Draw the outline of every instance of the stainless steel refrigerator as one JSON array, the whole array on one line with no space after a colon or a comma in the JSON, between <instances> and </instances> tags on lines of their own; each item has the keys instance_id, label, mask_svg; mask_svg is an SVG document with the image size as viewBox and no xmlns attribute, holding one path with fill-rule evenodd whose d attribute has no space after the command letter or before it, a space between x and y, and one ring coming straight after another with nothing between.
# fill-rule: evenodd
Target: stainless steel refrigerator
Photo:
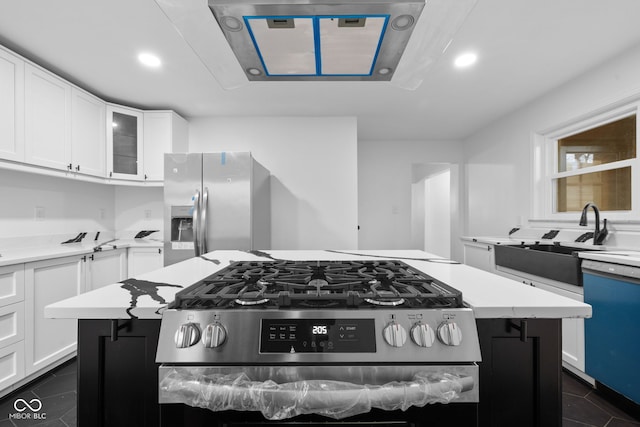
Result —
<instances>
[{"instance_id":1,"label":"stainless steel refrigerator","mask_svg":"<svg viewBox=\"0 0 640 427\"><path fill-rule=\"evenodd\" d=\"M201 153L165 154L164 171L164 227L165 231L164 258L165 266L215 250L225 249L248 250L270 249L270 173L247 152L222 152L218 153Z\"/></svg>"}]
</instances>

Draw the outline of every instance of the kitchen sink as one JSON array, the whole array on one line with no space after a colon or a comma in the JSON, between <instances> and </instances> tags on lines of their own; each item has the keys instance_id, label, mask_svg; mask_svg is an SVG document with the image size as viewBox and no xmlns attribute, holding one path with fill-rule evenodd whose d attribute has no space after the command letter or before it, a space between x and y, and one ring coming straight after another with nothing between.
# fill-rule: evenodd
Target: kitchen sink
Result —
<instances>
[{"instance_id":1,"label":"kitchen sink","mask_svg":"<svg viewBox=\"0 0 640 427\"><path fill-rule=\"evenodd\" d=\"M549 244L521 244L519 245L495 245L495 260L496 266L501 266L533 275L565 283L582 286L581 259L577 254L579 252L601 250L597 247L593 249Z\"/></svg>"}]
</instances>

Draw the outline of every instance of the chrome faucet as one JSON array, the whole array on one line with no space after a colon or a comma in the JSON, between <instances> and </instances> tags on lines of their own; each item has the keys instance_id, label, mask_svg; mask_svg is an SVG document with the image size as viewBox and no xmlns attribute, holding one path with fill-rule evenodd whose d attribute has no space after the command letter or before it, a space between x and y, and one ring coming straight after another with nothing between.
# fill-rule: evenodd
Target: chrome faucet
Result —
<instances>
[{"instance_id":1,"label":"chrome faucet","mask_svg":"<svg viewBox=\"0 0 640 427\"><path fill-rule=\"evenodd\" d=\"M604 229L600 230L600 213L598 208L596 204L592 202L588 202L583 208L579 224L581 226L587 226L587 212L589 207L593 208L595 215L595 227L593 241L593 245L601 245L605 239L608 233L606 225L608 220L604 219L603 228Z\"/></svg>"}]
</instances>

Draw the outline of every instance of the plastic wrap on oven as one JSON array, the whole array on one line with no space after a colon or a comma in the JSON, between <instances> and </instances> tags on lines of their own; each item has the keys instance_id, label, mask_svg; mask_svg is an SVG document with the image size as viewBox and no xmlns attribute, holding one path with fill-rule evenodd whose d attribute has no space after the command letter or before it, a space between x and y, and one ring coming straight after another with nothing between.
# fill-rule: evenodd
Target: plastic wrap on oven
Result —
<instances>
[{"instance_id":1,"label":"plastic wrap on oven","mask_svg":"<svg viewBox=\"0 0 640 427\"><path fill-rule=\"evenodd\" d=\"M364 385L332 380L303 380L279 384L273 381L254 381L244 373L220 374L203 374L195 370L176 368L170 371L160 384L160 395L190 406L204 408L214 411L234 410L239 411L260 411L267 420L280 420L304 414L318 414L336 419L340 419L368 412L373 408L388 410L405 410L412 406L420 407L433 403L448 403L459 397L461 392L474 388L473 378L459 376L454 374L423 372L416 373L411 381L396 381L378 385Z\"/></svg>"}]
</instances>

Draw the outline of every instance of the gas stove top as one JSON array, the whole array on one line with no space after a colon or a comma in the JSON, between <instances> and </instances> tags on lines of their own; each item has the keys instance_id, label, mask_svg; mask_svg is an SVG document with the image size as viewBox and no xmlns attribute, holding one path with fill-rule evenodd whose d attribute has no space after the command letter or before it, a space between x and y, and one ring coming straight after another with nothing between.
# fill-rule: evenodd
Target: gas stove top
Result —
<instances>
[{"instance_id":1,"label":"gas stove top","mask_svg":"<svg viewBox=\"0 0 640 427\"><path fill-rule=\"evenodd\" d=\"M463 304L461 292L431 277L401 261L393 260L361 261L248 261L236 262L178 293L169 309L233 309L237 310L258 309L305 309L408 308L462 308Z\"/></svg>"},{"instance_id":2,"label":"gas stove top","mask_svg":"<svg viewBox=\"0 0 640 427\"><path fill-rule=\"evenodd\" d=\"M414 363L473 362L481 359L473 310L464 306L461 292L401 261L382 259L361 261L298 261L280 260L235 262L178 293L163 315L156 362L172 364L239 364L243 365L351 363Z\"/></svg>"}]
</instances>

